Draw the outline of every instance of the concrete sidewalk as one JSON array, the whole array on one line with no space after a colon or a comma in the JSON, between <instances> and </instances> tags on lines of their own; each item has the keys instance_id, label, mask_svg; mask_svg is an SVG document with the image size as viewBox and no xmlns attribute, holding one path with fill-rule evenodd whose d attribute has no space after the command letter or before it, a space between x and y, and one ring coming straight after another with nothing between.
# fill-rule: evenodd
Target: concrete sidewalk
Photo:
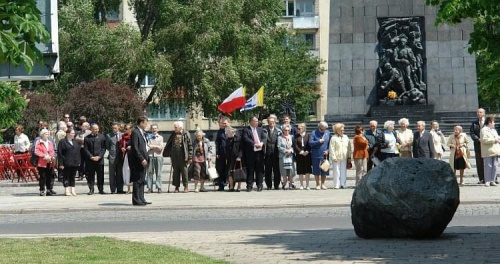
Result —
<instances>
[{"instance_id":1,"label":"concrete sidewalk","mask_svg":"<svg viewBox=\"0 0 500 264\"><path fill-rule=\"evenodd\" d=\"M325 190L275 190L258 192L254 191L250 193L244 192L216 192L212 186L205 187L210 191L205 193L193 193L194 185L190 184L191 192L187 194L183 193L159 193L146 194L146 199L154 203L144 207L135 207L131 205L131 194L86 195L88 187L79 185L75 188L78 194L75 198L63 196L63 187L59 185L53 189L59 194L49 197L39 197L38 188L34 186L30 187L0 188L0 198L2 202L0 206L0 214L9 214L47 212L82 211L136 210L154 210L228 208L272 208L295 207L349 207L354 188L333 190L333 181L328 181L327 186L331 189ZM460 188L461 204L500 204L500 187L487 187L475 184L475 178L467 178L466 185ZM354 186L354 181L348 181L348 186ZM315 187L315 183L311 183L311 188ZM167 185L163 189L167 191ZM107 192L109 187L105 186Z\"/></svg>"}]
</instances>

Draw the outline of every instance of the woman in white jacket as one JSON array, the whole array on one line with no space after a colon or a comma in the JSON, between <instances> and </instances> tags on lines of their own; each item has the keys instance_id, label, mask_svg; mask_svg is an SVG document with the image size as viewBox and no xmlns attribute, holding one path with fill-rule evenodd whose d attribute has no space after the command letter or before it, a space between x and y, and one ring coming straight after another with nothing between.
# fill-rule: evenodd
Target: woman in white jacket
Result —
<instances>
[{"instance_id":1,"label":"woman in white jacket","mask_svg":"<svg viewBox=\"0 0 500 264\"><path fill-rule=\"evenodd\" d=\"M481 155L484 161L484 179L486 187L491 186L496 186L495 177L498 171L498 156L500 156L500 138L495 128L495 123L493 117L487 117L485 121L484 126L480 131Z\"/></svg>"},{"instance_id":2,"label":"woman in white jacket","mask_svg":"<svg viewBox=\"0 0 500 264\"><path fill-rule=\"evenodd\" d=\"M337 189L346 187L347 164L351 162L351 146L348 136L344 135L344 131L345 125L341 123L336 123L333 127L335 134L331 137L329 146L329 150L330 160L333 168L334 178L334 188Z\"/></svg>"}]
</instances>

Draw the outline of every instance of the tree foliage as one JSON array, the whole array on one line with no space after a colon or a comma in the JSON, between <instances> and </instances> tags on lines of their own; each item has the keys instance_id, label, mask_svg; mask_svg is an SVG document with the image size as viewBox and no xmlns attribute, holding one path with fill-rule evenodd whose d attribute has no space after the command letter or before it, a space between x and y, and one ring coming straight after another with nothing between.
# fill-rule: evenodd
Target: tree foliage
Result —
<instances>
[{"instance_id":1,"label":"tree foliage","mask_svg":"<svg viewBox=\"0 0 500 264\"><path fill-rule=\"evenodd\" d=\"M282 2L273 0L245 0L241 1L223 0L131 0L131 4L135 9L135 15L144 39L151 39L155 44L156 50L161 51L166 56L173 66L170 85L164 86L158 83L146 101L151 101L156 94L163 100L182 100L190 112L201 109L205 116L217 116L218 112L217 107L230 93L241 85L247 86L247 95L250 96L262 86L266 87L264 100L270 111L279 112L279 100L286 97L293 99L303 117L316 97L313 93L317 90L313 80L322 72L319 60L309 54L305 44L297 41L284 30L276 26L282 11ZM288 39L290 46L284 45Z\"/></svg>"},{"instance_id":2,"label":"tree foliage","mask_svg":"<svg viewBox=\"0 0 500 264\"><path fill-rule=\"evenodd\" d=\"M70 89L64 108L64 112L68 113L72 116L77 116L84 115L92 122L99 124L102 132L108 130L111 126L112 122L134 122L138 116L142 115L142 105L140 100L136 91L125 85L115 84L109 79L102 79L87 83L83 83L74 89Z\"/></svg>"},{"instance_id":3,"label":"tree foliage","mask_svg":"<svg viewBox=\"0 0 500 264\"><path fill-rule=\"evenodd\" d=\"M142 41L139 31L131 25L122 23L113 28L95 18L97 4L108 6L114 1L74 0L61 4L59 12L60 38L60 50L61 72L54 83L49 84L42 89L57 95L57 102L63 102L69 90L84 82L89 82L99 79L109 79L114 83L127 85L136 88L138 93L140 80L137 76L143 76L149 72L157 73L161 78L161 84L168 85L169 79L170 65L163 55L157 53L153 42L148 40Z\"/></svg>"},{"instance_id":4,"label":"tree foliage","mask_svg":"<svg viewBox=\"0 0 500 264\"><path fill-rule=\"evenodd\" d=\"M16 125L18 121L22 118L23 111L26 106L26 101L23 96L19 93L20 88L18 84L13 82L0 82L0 129L5 129L10 127ZM0 134L0 142L2 142L2 138Z\"/></svg>"},{"instance_id":5,"label":"tree foliage","mask_svg":"<svg viewBox=\"0 0 500 264\"><path fill-rule=\"evenodd\" d=\"M50 40L50 35L41 22L40 17L41 13L37 8L35 0L25 0L23 1L0 1L0 63L12 62L16 66L20 64L24 65L28 72L32 71L35 61L42 58L42 53L36 48L36 44Z\"/></svg>"},{"instance_id":6,"label":"tree foliage","mask_svg":"<svg viewBox=\"0 0 500 264\"><path fill-rule=\"evenodd\" d=\"M23 116L23 123L25 127L25 134L31 136L36 135L38 122L41 120L48 122L58 120L58 114L60 111L60 106L56 102L55 98L52 94L46 93L32 93L27 95L28 102L27 106L24 111Z\"/></svg>"},{"instance_id":7,"label":"tree foliage","mask_svg":"<svg viewBox=\"0 0 500 264\"><path fill-rule=\"evenodd\" d=\"M467 19L472 19L474 23L474 31L470 34L469 52L476 54L478 71L479 87L479 97L481 105L500 109L499 92L497 85L500 81L500 44L500 11L500 2L496 0L427 0L427 4L433 5L439 7L437 23L451 23L455 24Z\"/></svg>"}]
</instances>

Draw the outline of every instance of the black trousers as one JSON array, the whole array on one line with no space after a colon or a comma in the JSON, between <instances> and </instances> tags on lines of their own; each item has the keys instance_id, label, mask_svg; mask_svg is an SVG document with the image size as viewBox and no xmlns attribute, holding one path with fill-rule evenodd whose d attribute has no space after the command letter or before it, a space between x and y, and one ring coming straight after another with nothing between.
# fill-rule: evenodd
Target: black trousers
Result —
<instances>
[{"instance_id":1,"label":"black trousers","mask_svg":"<svg viewBox=\"0 0 500 264\"><path fill-rule=\"evenodd\" d=\"M37 167L39 175L39 191L51 190L53 189L54 179L53 175L54 171L52 168L48 167L42 168L44 167Z\"/></svg>"},{"instance_id":2,"label":"black trousers","mask_svg":"<svg viewBox=\"0 0 500 264\"><path fill-rule=\"evenodd\" d=\"M474 141L474 148L475 154L476 166L478 177L480 181L484 181L484 161L482 157L481 156L481 145L479 141Z\"/></svg>"},{"instance_id":3,"label":"black trousers","mask_svg":"<svg viewBox=\"0 0 500 264\"><path fill-rule=\"evenodd\" d=\"M369 151L369 158L367 160L367 172L371 170L374 165L372 160L371 159L371 155L372 157L373 150L369 150L368 153Z\"/></svg>"},{"instance_id":4,"label":"black trousers","mask_svg":"<svg viewBox=\"0 0 500 264\"><path fill-rule=\"evenodd\" d=\"M78 173L79 177L81 177L85 176L86 172L86 168L85 164L86 160L86 154L84 150L84 148L80 148L80 150L81 160L80 165L78 169Z\"/></svg>"},{"instance_id":5,"label":"black trousers","mask_svg":"<svg viewBox=\"0 0 500 264\"><path fill-rule=\"evenodd\" d=\"M247 159L245 163L247 167L246 166L247 174L247 189L249 189L253 188L254 181L259 189L263 187L264 162L264 158L263 151L257 151L255 152L254 152L251 158Z\"/></svg>"},{"instance_id":6,"label":"black trousers","mask_svg":"<svg viewBox=\"0 0 500 264\"><path fill-rule=\"evenodd\" d=\"M123 192L123 188L124 184L122 172L122 164L118 158L117 158L113 160L109 159L109 179L110 189L111 193L119 192Z\"/></svg>"},{"instance_id":7,"label":"black trousers","mask_svg":"<svg viewBox=\"0 0 500 264\"><path fill-rule=\"evenodd\" d=\"M63 172L64 180L63 178L63 183L64 187L75 187L75 180L76 172L78 171L78 167L74 166L76 167L69 166L71 167L64 167Z\"/></svg>"},{"instance_id":8,"label":"black trousers","mask_svg":"<svg viewBox=\"0 0 500 264\"><path fill-rule=\"evenodd\" d=\"M276 153L268 154L266 152L265 163L265 181L266 185L268 188L272 188L274 182L274 188L278 190L281 180L281 178L279 164L279 152L278 154L276 150Z\"/></svg>"},{"instance_id":9,"label":"black trousers","mask_svg":"<svg viewBox=\"0 0 500 264\"><path fill-rule=\"evenodd\" d=\"M95 162L91 160L87 160L85 167L86 167L86 173L87 183L90 190L94 190L95 180L95 176L97 173L97 184L99 192L100 192L104 191L103 187L104 183L104 164L99 163L101 161Z\"/></svg>"},{"instance_id":10,"label":"black trousers","mask_svg":"<svg viewBox=\"0 0 500 264\"><path fill-rule=\"evenodd\" d=\"M222 189L224 188L224 185L227 180L227 157L225 156L218 156L220 157L216 159L216 169L219 176L218 181L219 188Z\"/></svg>"},{"instance_id":11,"label":"black trousers","mask_svg":"<svg viewBox=\"0 0 500 264\"><path fill-rule=\"evenodd\" d=\"M132 204L138 204L145 203L146 201L144 195L144 187L146 183L145 179L146 171L146 167L145 169L142 165L136 166L138 165L132 165L132 167L130 167L131 179L136 179L133 183Z\"/></svg>"}]
</instances>

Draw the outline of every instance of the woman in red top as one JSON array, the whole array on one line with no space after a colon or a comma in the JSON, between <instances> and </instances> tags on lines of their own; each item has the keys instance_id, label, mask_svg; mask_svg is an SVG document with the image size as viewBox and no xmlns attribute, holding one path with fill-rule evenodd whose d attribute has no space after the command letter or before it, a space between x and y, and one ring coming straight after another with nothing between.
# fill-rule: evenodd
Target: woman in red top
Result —
<instances>
[{"instance_id":1,"label":"woman in red top","mask_svg":"<svg viewBox=\"0 0 500 264\"><path fill-rule=\"evenodd\" d=\"M53 190L54 177L53 179L55 157L54 144L48 139L49 135L49 131L46 129L42 129L40 132L40 140L36 141L35 150L35 154L38 158L37 167L40 178L39 182L39 186L40 196L50 196L54 194ZM44 190L47 189L47 192Z\"/></svg>"},{"instance_id":2,"label":"woman in red top","mask_svg":"<svg viewBox=\"0 0 500 264\"><path fill-rule=\"evenodd\" d=\"M359 125L355 127L355 135L353 141L354 148L353 155L354 162L356 169L356 185L360 180L367 172L367 160L369 156L368 151L368 147L369 147L367 138L363 135L364 129L362 126Z\"/></svg>"},{"instance_id":3,"label":"woman in red top","mask_svg":"<svg viewBox=\"0 0 500 264\"><path fill-rule=\"evenodd\" d=\"M127 194L131 193L130 174L130 169L128 165L128 160L127 153L130 148L131 147L127 144L130 140L132 131L133 128L131 124L126 124L124 128L124 133L119 143L120 148L121 152L122 162L121 161L122 167L122 169L124 184L128 185L127 186Z\"/></svg>"}]
</instances>

